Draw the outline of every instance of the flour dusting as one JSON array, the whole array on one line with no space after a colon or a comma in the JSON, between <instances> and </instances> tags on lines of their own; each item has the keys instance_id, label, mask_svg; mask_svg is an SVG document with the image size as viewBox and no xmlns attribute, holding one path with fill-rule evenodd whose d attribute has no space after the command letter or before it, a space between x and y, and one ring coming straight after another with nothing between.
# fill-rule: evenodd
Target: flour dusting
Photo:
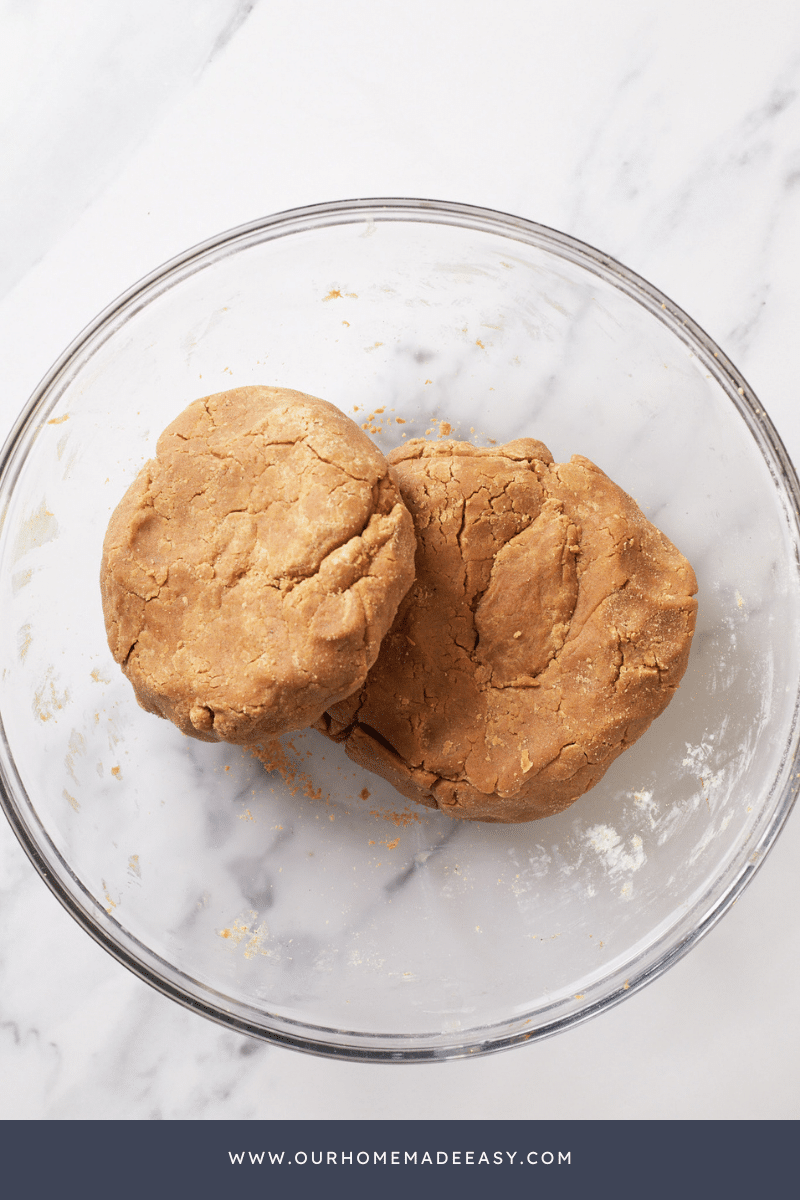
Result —
<instances>
[{"instance_id":1,"label":"flour dusting","mask_svg":"<svg viewBox=\"0 0 800 1200\"><path fill-rule=\"evenodd\" d=\"M617 831L608 825L598 824L590 828L587 832L588 843L597 853L610 875L636 871L646 862L646 856L641 838L638 834L632 835L628 846L626 847Z\"/></svg>"},{"instance_id":2,"label":"flour dusting","mask_svg":"<svg viewBox=\"0 0 800 1200\"><path fill-rule=\"evenodd\" d=\"M633 793L633 802L635 807L643 812L648 821L651 830L656 829L658 805L654 798L652 791L646 790Z\"/></svg>"},{"instance_id":3,"label":"flour dusting","mask_svg":"<svg viewBox=\"0 0 800 1200\"><path fill-rule=\"evenodd\" d=\"M714 748L710 741L703 741L694 746L686 742L686 754L682 761L682 766L693 770L698 773L705 767Z\"/></svg>"}]
</instances>

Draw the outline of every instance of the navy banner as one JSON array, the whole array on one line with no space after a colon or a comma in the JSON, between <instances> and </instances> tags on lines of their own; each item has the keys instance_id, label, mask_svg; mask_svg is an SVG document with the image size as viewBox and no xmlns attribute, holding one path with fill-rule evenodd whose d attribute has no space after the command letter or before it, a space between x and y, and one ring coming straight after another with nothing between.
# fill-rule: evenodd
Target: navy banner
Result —
<instances>
[{"instance_id":1,"label":"navy banner","mask_svg":"<svg viewBox=\"0 0 800 1200\"><path fill-rule=\"evenodd\" d=\"M245 1122L58 1122L8 1121L0 1125L4 1195L37 1197L55 1189L87 1196L109 1194L116 1200L190 1196L195 1200L224 1197L309 1197L330 1194L358 1198L441 1197L443 1188L457 1189L459 1200L485 1200L487 1193L508 1197L646 1196L648 1200L718 1196L730 1199L782 1195L794 1173L796 1122L499 1122L439 1121Z\"/></svg>"}]
</instances>

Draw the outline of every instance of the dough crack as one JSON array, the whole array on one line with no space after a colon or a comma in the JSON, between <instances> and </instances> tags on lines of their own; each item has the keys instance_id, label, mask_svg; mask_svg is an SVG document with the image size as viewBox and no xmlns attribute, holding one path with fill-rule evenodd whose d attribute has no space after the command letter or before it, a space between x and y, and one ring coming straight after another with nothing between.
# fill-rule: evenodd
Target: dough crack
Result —
<instances>
[{"instance_id":1,"label":"dough crack","mask_svg":"<svg viewBox=\"0 0 800 1200\"><path fill-rule=\"evenodd\" d=\"M334 466L345 474L351 479L358 482L363 482L371 477L367 474L356 474L351 468L350 464L337 459L334 455L327 457L322 454L310 441L312 435L310 433L299 440L299 444L303 444L321 462L327 465Z\"/></svg>"}]
</instances>

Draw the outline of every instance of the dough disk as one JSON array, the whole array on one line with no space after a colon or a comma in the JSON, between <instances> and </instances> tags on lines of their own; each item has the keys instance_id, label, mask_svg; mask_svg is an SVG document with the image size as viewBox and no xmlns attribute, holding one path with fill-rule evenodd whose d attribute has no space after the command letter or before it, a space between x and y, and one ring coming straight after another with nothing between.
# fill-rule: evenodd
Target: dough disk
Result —
<instances>
[{"instance_id":1,"label":"dough disk","mask_svg":"<svg viewBox=\"0 0 800 1200\"><path fill-rule=\"evenodd\" d=\"M564 809L600 779L613 760L642 734L672 698L686 667L696 614L696 580L690 564L643 515L632 499L583 456L558 465L542 442L524 438L497 448L477 448L468 443L411 441L388 457L417 532L416 581L406 596L362 690L331 708L317 727L345 744L350 759L390 780L402 795L460 818L498 822L526 822Z\"/></svg>"},{"instance_id":2,"label":"dough disk","mask_svg":"<svg viewBox=\"0 0 800 1200\"><path fill-rule=\"evenodd\" d=\"M111 518L103 549L101 588L109 645L145 710L170 719L185 733L204 740L247 744L313 723L326 708L360 688L414 574L414 528L381 452L351 420L329 403L285 388L247 387L202 398L189 406L160 436L155 457L144 466Z\"/></svg>"}]
</instances>

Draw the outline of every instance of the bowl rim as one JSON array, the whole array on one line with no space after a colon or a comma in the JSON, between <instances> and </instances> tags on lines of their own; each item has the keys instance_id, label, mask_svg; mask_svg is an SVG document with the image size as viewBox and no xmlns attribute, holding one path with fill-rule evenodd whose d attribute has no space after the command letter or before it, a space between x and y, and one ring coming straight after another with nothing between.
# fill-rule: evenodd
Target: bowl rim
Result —
<instances>
[{"instance_id":1,"label":"bowl rim","mask_svg":"<svg viewBox=\"0 0 800 1200\"><path fill-rule=\"evenodd\" d=\"M529 219L478 206L449 201L409 198L355 198L292 208L229 229L199 243L161 264L118 296L73 339L39 383L12 428L0 452L0 496L9 495L27 454L27 441L45 420L69 381L69 371L79 358L82 366L118 326L161 293L220 258L248 246L310 230L366 222L413 222L459 226L511 238L547 251L597 275L646 309L699 357L743 419L768 468L786 520L800 545L800 481L780 436L747 381L706 331L661 291L621 263L587 243ZM15 789L28 798L13 761L0 711L0 805L29 860L59 902L86 932L118 962L165 996L227 1028L267 1041L320 1056L353 1061L418 1062L477 1056L545 1038L590 1019L643 988L685 955L721 918L756 874L784 825L800 791L800 772L789 776L755 849L695 926L651 962L630 971L624 985L561 1016L554 1016L526 1031L502 1032L509 1022L471 1030L472 1038L443 1034L435 1045L430 1034L408 1035L348 1033L349 1043L330 1039L335 1030L280 1016L281 1028L269 1027L248 1015L202 999L174 977L189 978L143 945L149 960L162 966L162 975L131 948L142 944L112 918L101 924L92 911L78 900L81 892L94 901L57 850L29 804L41 832L41 842L49 846L63 869L56 873L14 800ZM800 739L800 694L796 694L792 721L776 781L797 753ZM60 875L70 876L77 893L71 892ZM196 984L209 996L214 992L208 984ZM13 770L5 770L5 755Z\"/></svg>"}]
</instances>

